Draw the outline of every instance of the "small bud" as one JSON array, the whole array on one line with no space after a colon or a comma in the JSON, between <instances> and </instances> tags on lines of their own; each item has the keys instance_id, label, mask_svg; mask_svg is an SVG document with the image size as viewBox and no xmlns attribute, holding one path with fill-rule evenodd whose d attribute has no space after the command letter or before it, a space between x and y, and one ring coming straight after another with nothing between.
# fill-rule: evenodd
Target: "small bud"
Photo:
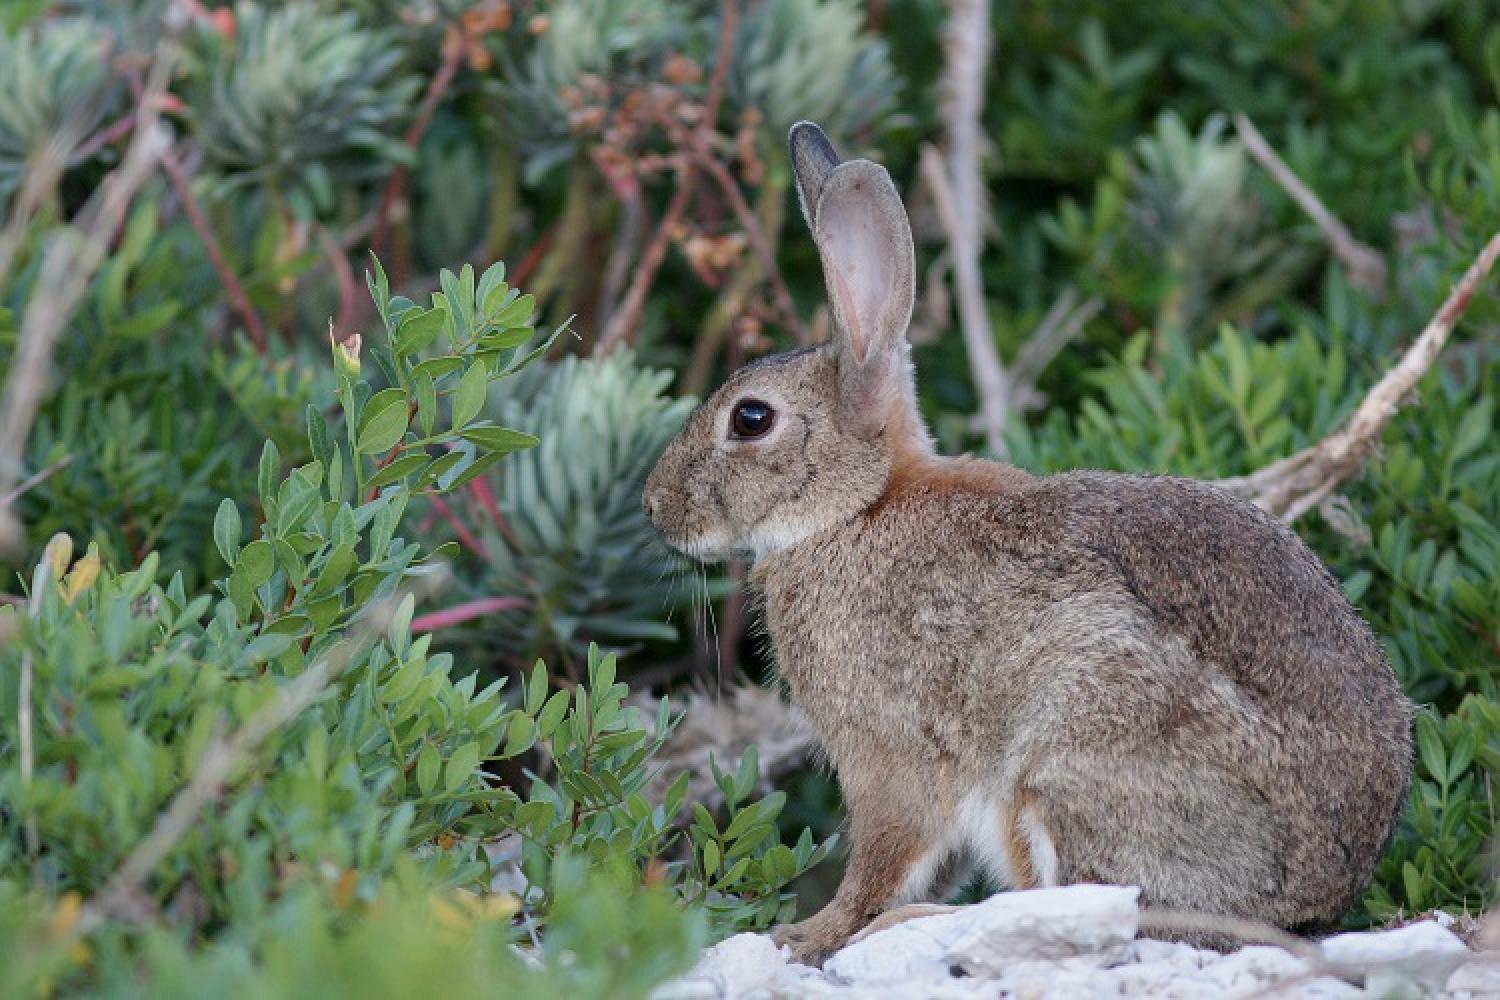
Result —
<instances>
[{"instance_id":1,"label":"small bud","mask_svg":"<svg viewBox=\"0 0 1500 1000\"><path fill-rule=\"evenodd\" d=\"M69 535L64 532L59 532L50 539L45 548L43 558L49 569L53 579L60 580L66 572L72 558L73 544Z\"/></svg>"},{"instance_id":2,"label":"small bud","mask_svg":"<svg viewBox=\"0 0 1500 1000\"><path fill-rule=\"evenodd\" d=\"M81 594L92 587L97 580L101 567L101 561L96 548L91 545L86 555L78 560L67 577L64 589L65 599L71 604Z\"/></svg>"},{"instance_id":3,"label":"small bud","mask_svg":"<svg viewBox=\"0 0 1500 1000\"><path fill-rule=\"evenodd\" d=\"M361 338L359 334L351 334L341 341L335 334L332 320L329 321L329 336L333 351L335 370L341 380L355 381L359 378L361 371L360 360Z\"/></svg>"}]
</instances>

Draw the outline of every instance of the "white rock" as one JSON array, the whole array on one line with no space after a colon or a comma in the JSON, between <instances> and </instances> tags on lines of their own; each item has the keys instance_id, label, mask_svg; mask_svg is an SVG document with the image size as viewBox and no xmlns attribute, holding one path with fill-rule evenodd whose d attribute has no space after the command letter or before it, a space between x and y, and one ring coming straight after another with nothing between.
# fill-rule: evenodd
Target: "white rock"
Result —
<instances>
[{"instance_id":1,"label":"white rock","mask_svg":"<svg viewBox=\"0 0 1500 1000\"><path fill-rule=\"evenodd\" d=\"M1489 998L1500 997L1500 953L1483 953L1477 955L1454 971L1445 984L1445 991L1459 997Z\"/></svg>"},{"instance_id":2,"label":"white rock","mask_svg":"<svg viewBox=\"0 0 1500 1000\"><path fill-rule=\"evenodd\" d=\"M1129 888L1078 886L1059 889L1003 893L983 903L893 926L843 949L829 960L824 972L794 963L764 935L742 934L707 950L692 973L657 990L653 1000L776 1000L805 997L839 1000L973 1000L1003 996L1017 1000L1046 1000L1091 996L1173 998L1277 996L1278 1000L1340 1000L1376 996L1399 998L1441 994L1453 1000L1500 996L1500 955L1473 955L1457 937L1432 920L1391 931L1339 935L1322 943L1323 956L1362 988L1311 967L1307 959L1273 946L1250 946L1228 954L1150 939L1132 940L1138 924L1137 891Z\"/></svg>"},{"instance_id":3,"label":"white rock","mask_svg":"<svg viewBox=\"0 0 1500 1000\"><path fill-rule=\"evenodd\" d=\"M842 982L940 981L950 978L955 970L972 977L988 977L1017 962L1096 955L1100 962L1114 961L1136 933L1138 923L1137 888L1081 885L1060 888L1000 893L983 902L949 913L906 921L844 948L825 963L825 971Z\"/></svg>"},{"instance_id":4,"label":"white rock","mask_svg":"<svg viewBox=\"0 0 1500 1000\"><path fill-rule=\"evenodd\" d=\"M706 951L692 970L680 979L664 985L653 994L654 1000L687 1000L774 996L804 978L803 971L814 978L822 979L817 970L789 963L787 955L765 935L744 933L726 939Z\"/></svg>"},{"instance_id":5,"label":"white rock","mask_svg":"<svg viewBox=\"0 0 1500 1000\"><path fill-rule=\"evenodd\" d=\"M1323 955L1330 962L1342 968L1380 980L1382 984L1398 979L1411 980L1430 990L1440 989L1454 970L1468 959L1471 953L1459 938L1433 921L1425 920L1394 930L1352 933L1337 935L1324 940L1321 945Z\"/></svg>"},{"instance_id":6,"label":"white rock","mask_svg":"<svg viewBox=\"0 0 1500 1000\"><path fill-rule=\"evenodd\" d=\"M1104 962L1116 960L1137 934L1139 918L1137 887L1079 885L1061 888L1002 893L972 909L990 908L982 917L961 923L963 932L952 948L950 957L970 975L992 974L1018 961L1072 958L1081 955L1095 956Z\"/></svg>"}]
</instances>

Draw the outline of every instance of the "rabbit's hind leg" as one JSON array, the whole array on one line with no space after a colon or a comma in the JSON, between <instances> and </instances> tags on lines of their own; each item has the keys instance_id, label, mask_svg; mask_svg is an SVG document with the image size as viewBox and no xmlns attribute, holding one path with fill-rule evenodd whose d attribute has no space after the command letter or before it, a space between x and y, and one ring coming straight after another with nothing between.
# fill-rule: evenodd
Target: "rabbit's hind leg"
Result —
<instances>
[{"instance_id":1,"label":"rabbit's hind leg","mask_svg":"<svg viewBox=\"0 0 1500 1000\"><path fill-rule=\"evenodd\" d=\"M1100 882L1141 887L1143 905L1254 919L1283 925L1292 911L1286 885L1285 821L1275 815L1268 802L1241 778L1205 759L1187 765L1148 751L1101 753L1080 750L1051 756L1025 776L1015 829L1027 844L1028 815L1034 815L1052 835L1056 883ZM1033 871L1042 885L1046 850L1032 850Z\"/></svg>"}]
</instances>

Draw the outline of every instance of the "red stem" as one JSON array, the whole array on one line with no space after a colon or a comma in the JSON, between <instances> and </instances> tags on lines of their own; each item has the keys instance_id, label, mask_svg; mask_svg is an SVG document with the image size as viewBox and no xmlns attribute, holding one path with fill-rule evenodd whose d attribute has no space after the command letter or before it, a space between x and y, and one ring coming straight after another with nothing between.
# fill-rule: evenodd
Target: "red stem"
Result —
<instances>
[{"instance_id":1,"label":"red stem","mask_svg":"<svg viewBox=\"0 0 1500 1000\"><path fill-rule=\"evenodd\" d=\"M195 232L204 246L208 258L226 292L232 308L238 313L255 350L261 357L268 353L268 343L264 327L240 282L230 267L198 201L193 193L185 170L173 151L168 149L161 157L160 162L170 184ZM129 84L137 102L143 98L144 86L138 73L130 73Z\"/></svg>"},{"instance_id":2,"label":"red stem","mask_svg":"<svg viewBox=\"0 0 1500 1000\"><path fill-rule=\"evenodd\" d=\"M420 616L412 621L411 628L414 632L427 632L472 620L499 611L526 608L530 602L523 598L515 597L490 597L467 602Z\"/></svg>"},{"instance_id":3,"label":"red stem","mask_svg":"<svg viewBox=\"0 0 1500 1000\"><path fill-rule=\"evenodd\" d=\"M455 78L463 57L463 46L450 37L444 41L442 63L429 83L415 118L403 138L404 145L414 154L439 104ZM377 214L377 221L372 237L372 244L378 256L386 256L389 249L391 216L395 205L404 194L409 171L403 166L397 165L393 171L383 191Z\"/></svg>"},{"instance_id":4,"label":"red stem","mask_svg":"<svg viewBox=\"0 0 1500 1000\"><path fill-rule=\"evenodd\" d=\"M488 561L488 556L484 547L479 540L462 521L453 510L439 495L431 494L430 499L434 507L448 522L460 542L473 553Z\"/></svg>"},{"instance_id":5,"label":"red stem","mask_svg":"<svg viewBox=\"0 0 1500 1000\"><path fill-rule=\"evenodd\" d=\"M680 171L677 188L644 253L621 304L609 321L596 346L596 355L603 356L632 340L643 314L646 298L664 259L671 238L679 223L694 189L697 173L695 160L690 155L684 161ZM723 0L716 62L709 84L701 118L697 124L698 140L707 146L707 136L712 133L722 98L737 25L738 12L735 0Z\"/></svg>"}]
</instances>

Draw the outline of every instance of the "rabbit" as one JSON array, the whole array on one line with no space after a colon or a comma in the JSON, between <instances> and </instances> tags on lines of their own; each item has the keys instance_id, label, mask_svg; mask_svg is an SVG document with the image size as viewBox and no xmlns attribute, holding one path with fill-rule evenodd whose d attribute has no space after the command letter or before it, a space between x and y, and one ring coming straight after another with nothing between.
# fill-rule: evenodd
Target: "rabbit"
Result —
<instances>
[{"instance_id":1,"label":"rabbit","mask_svg":"<svg viewBox=\"0 0 1500 1000\"><path fill-rule=\"evenodd\" d=\"M1139 886L1142 905L1248 919L1293 929L1328 927L1356 901L1390 835L1409 787L1412 708L1379 644L1318 558L1283 523L1209 484L1184 478L1077 471L1041 477L1000 462L938 456L918 411L906 333L914 302L914 248L906 212L886 169L865 159L842 160L816 124L799 122L788 137L799 201L821 259L833 322L830 342L749 363L695 410L649 474L642 504L667 544L702 561L744 556L782 682L813 724L845 799L851 848L835 898L815 916L772 932L797 960L818 964L889 907L926 899L958 860L969 858L1001 885L1017 889L1094 882Z\"/></svg>"}]
</instances>

